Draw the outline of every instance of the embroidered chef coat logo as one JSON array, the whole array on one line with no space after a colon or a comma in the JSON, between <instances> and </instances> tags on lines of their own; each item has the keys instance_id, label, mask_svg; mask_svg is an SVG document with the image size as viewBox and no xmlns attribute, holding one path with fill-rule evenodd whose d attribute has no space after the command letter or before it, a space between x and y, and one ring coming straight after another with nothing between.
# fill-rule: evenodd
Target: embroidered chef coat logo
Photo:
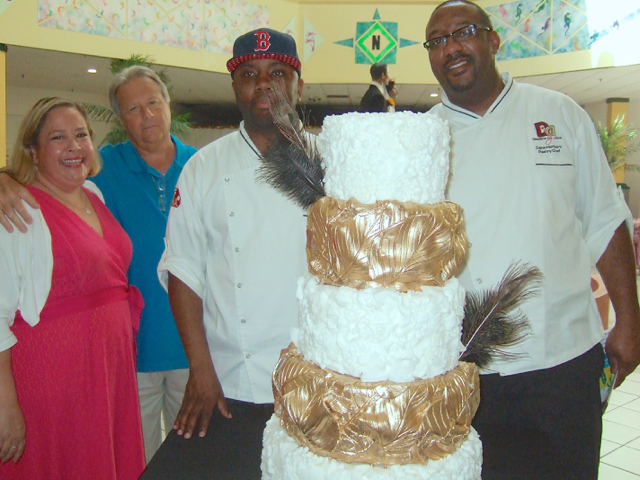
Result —
<instances>
[{"instance_id":1,"label":"embroidered chef coat logo","mask_svg":"<svg viewBox=\"0 0 640 480\"><path fill-rule=\"evenodd\" d=\"M176 208L180 206L181 200L181 198L180 193L178 188L176 188L174 194L171 206Z\"/></svg>"},{"instance_id":2,"label":"embroidered chef coat logo","mask_svg":"<svg viewBox=\"0 0 640 480\"><path fill-rule=\"evenodd\" d=\"M555 126L543 121L540 121L533 124L537 136L532 138L534 142L537 153L540 155L548 156L550 154L560 154L565 146L561 136L557 136ZM543 146L539 144L543 142Z\"/></svg>"},{"instance_id":3,"label":"embroidered chef coat logo","mask_svg":"<svg viewBox=\"0 0 640 480\"><path fill-rule=\"evenodd\" d=\"M545 122L538 122L534 124L538 137L553 137L556 135L555 126L553 125L549 125Z\"/></svg>"},{"instance_id":4,"label":"embroidered chef coat logo","mask_svg":"<svg viewBox=\"0 0 640 480\"><path fill-rule=\"evenodd\" d=\"M255 33L257 44L255 51L267 51L270 47L270 36L268 32L264 31L260 31Z\"/></svg>"}]
</instances>

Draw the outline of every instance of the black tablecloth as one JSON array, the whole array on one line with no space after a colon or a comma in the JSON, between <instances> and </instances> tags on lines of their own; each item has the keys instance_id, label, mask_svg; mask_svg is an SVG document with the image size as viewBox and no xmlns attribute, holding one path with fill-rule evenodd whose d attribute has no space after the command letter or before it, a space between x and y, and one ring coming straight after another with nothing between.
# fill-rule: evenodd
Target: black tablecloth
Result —
<instances>
[{"instance_id":1,"label":"black tablecloth","mask_svg":"<svg viewBox=\"0 0 640 480\"><path fill-rule=\"evenodd\" d=\"M140 480L261 480L260 466L262 445L262 435L266 422L273 414L273 405L254 405L247 411L243 411L242 406L238 407L242 402L231 402L229 406L234 417L226 420L216 411L206 436L201 438L196 435L187 440L180 436L173 429L169 434L141 476Z\"/></svg>"}]
</instances>

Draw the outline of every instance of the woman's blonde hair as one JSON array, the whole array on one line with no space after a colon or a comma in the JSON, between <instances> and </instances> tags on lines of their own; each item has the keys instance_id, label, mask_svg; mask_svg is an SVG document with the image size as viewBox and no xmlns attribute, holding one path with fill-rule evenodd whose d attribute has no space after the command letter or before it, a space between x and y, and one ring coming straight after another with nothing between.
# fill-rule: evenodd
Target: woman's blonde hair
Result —
<instances>
[{"instance_id":1,"label":"woman's blonde hair","mask_svg":"<svg viewBox=\"0 0 640 480\"><path fill-rule=\"evenodd\" d=\"M90 135L93 142L93 131L89 123L87 111L81 104L58 97L47 97L39 100L24 117L21 123L20 128L8 165L16 180L25 185L31 184L35 179L37 168L33 161L31 147L37 147L39 134L50 112L57 108L67 107L77 110L84 118ZM95 160L88 176L96 176L100 171L102 166L99 154L95 149Z\"/></svg>"}]
</instances>

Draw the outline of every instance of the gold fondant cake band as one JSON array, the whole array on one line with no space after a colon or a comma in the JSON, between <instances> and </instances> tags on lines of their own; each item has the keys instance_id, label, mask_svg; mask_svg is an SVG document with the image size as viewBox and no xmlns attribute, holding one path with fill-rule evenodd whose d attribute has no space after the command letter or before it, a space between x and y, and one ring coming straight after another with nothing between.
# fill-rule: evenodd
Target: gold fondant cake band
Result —
<instances>
[{"instance_id":1,"label":"gold fondant cake band","mask_svg":"<svg viewBox=\"0 0 640 480\"><path fill-rule=\"evenodd\" d=\"M305 360L292 344L282 355L274 371L273 382L276 414L289 435L315 454L347 462L356 462L377 465L422 464L445 457L455 451L467 438L472 420L480 400L478 372L474 364L462 362L454 369L438 377L406 383L379 382L365 383L355 378L322 369L313 363Z\"/></svg>"},{"instance_id":2,"label":"gold fondant cake band","mask_svg":"<svg viewBox=\"0 0 640 480\"><path fill-rule=\"evenodd\" d=\"M467 240L462 224L461 208L456 204L449 202L426 205L411 202L379 201L374 204L363 204L354 199L346 201L324 196L312 205L308 215L307 252L309 271L323 284L346 286L360 289L376 286L393 288L400 292L419 291L422 286L442 286L447 279L451 277L466 256Z\"/></svg>"}]
</instances>

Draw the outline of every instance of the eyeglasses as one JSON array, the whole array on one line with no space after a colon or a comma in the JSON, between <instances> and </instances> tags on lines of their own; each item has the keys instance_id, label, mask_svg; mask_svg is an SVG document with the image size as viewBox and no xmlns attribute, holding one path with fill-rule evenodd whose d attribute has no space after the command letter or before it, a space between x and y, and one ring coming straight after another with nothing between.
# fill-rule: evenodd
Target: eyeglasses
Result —
<instances>
[{"instance_id":1,"label":"eyeglasses","mask_svg":"<svg viewBox=\"0 0 640 480\"><path fill-rule=\"evenodd\" d=\"M474 24L470 24L455 31L447 35L434 38L423 43L424 48L430 51L435 51L447 45L449 37L451 37L458 42L465 41L475 37L478 30L492 31L492 28L479 26Z\"/></svg>"}]
</instances>

